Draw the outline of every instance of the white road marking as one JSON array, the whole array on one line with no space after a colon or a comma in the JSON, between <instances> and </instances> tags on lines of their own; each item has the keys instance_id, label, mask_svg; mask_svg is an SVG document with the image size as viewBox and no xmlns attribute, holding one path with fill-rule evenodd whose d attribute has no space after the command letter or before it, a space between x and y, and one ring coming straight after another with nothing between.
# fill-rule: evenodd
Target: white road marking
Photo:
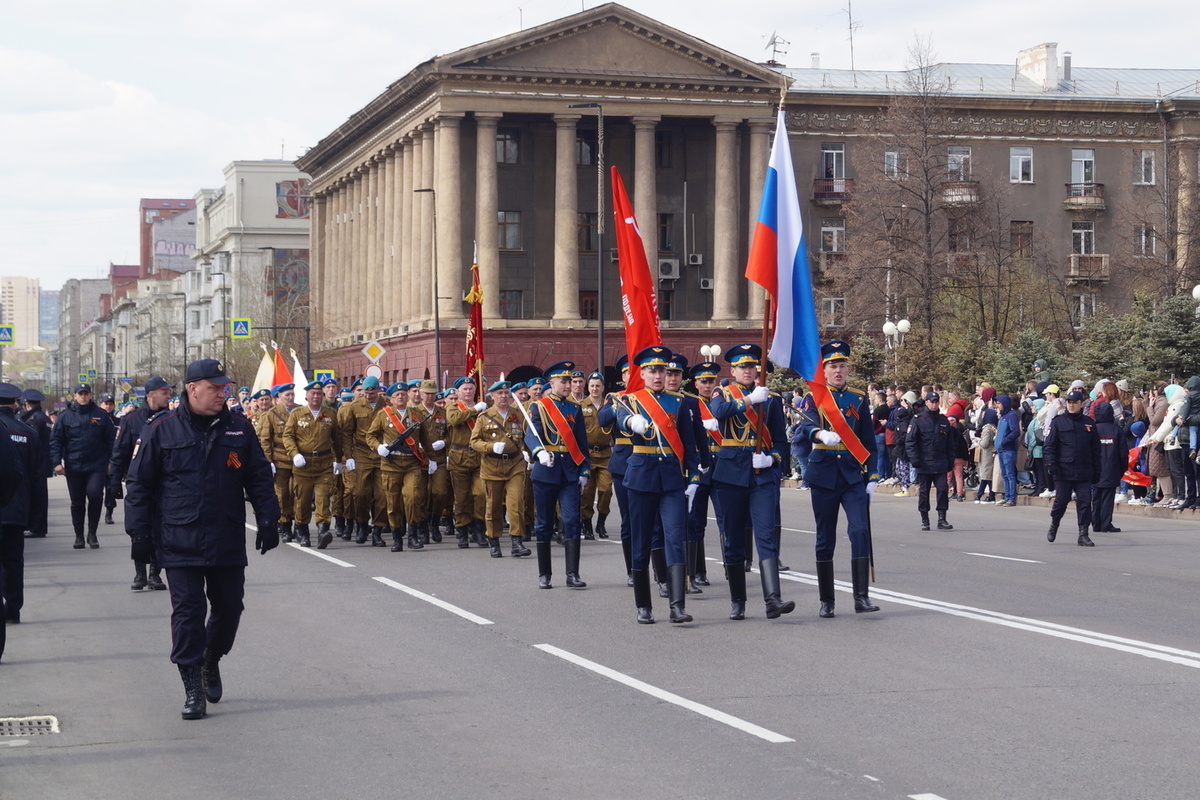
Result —
<instances>
[{"instance_id":1,"label":"white road marking","mask_svg":"<svg viewBox=\"0 0 1200 800\"><path fill-rule=\"evenodd\" d=\"M793 742L794 740L741 719L651 685L582 657L548 644L539 644L534 647L656 698L679 706L752 735L773 743Z\"/></svg>"},{"instance_id":2,"label":"white road marking","mask_svg":"<svg viewBox=\"0 0 1200 800\"><path fill-rule=\"evenodd\" d=\"M872 588L871 593L875 598L961 617L1105 648L1189 667L1200 669L1200 653L1151 643L1009 614L935 600L893 591ZM783 579L817 586L816 576L800 573L781 573ZM835 580L835 588L852 593L851 584Z\"/></svg>"},{"instance_id":3,"label":"white road marking","mask_svg":"<svg viewBox=\"0 0 1200 800\"><path fill-rule=\"evenodd\" d=\"M910 800L944 800L946 799L937 795L929 793L923 793L925 794L909 795Z\"/></svg>"},{"instance_id":4,"label":"white road marking","mask_svg":"<svg viewBox=\"0 0 1200 800\"><path fill-rule=\"evenodd\" d=\"M1046 563L1041 561L995 555L973 552L965 552L964 554L969 555L995 559L1038 564Z\"/></svg>"},{"instance_id":5,"label":"white road marking","mask_svg":"<svg viewBox=\"0 0 1200 800\"><path fill-rule=\"evenodd\" d=\"M297 542L288 543L290 547L307 554L322 559L339 566L346 568L353 568L355 565L349 563L333 557L313 548L309 548L301 547Z\"/></svg>"},{"instance_id":6,"label":"white road marking","mask_svg":"<svg viewBox=\"0 0 1200 800\"><path fill-rule=\"evenodd\" d=\"M385 577L374 577L373 580L399 590L419 599L444 609L478 625L493 625L492 621L474 614L433 596L394 581Z\"/></svg>"}]
</instances>

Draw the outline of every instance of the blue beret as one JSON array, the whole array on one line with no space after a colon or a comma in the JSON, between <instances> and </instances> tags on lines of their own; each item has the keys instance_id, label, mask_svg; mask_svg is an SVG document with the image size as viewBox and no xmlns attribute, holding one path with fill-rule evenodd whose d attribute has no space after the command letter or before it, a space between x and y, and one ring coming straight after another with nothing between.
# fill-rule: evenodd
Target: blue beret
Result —
<instances>
[{"instance_id":1,"label":"blue beret","mask_svg":"<svg viewBox=\"0 0 1200 800\"><path fill-rule=\"evenodd\" d=\"M368 376L362 379L362 383L361 385L364 390L382 388L378 378L374 376Z\"/></svg>"},{"instance_id":2,"label":"blue beret","mask_svg":"<svg viewBox=\"0 0 1200 800\"><path fill-rule=\"evenodd\" d=\"M487 390L490 392L506 389L512 389L517 387L510 384L508 381L502 380L498 380L491 385ZM523 387L525 384L518 384Z\"/></svg>"},{"instance_id":3,"label":"blue beret","mask_svg":"<svg viewBox=\"0 0 1200 800\"><path fill-rule=\"evenodd\" d=\"M272 395L277 397L284 392L294 389L294 384L289 383L275 385L271 390Z\"/></svg>"}]
</instances>

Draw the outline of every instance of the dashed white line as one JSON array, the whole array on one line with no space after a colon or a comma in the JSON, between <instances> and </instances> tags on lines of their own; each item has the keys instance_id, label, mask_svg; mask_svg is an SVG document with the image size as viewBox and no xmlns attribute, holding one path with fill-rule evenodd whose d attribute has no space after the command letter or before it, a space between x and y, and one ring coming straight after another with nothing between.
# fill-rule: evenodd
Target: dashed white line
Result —
<instances>
[{"instance_id":1,"label":"dashed white line","mask_svg":"<svg viewBox=\"0 0 1200 800\"><path fill-rule=\"evenodd\" d=\"M479 625L493 625L492 621L472 613L433 596L386 578L377 576L374 580L448 611Z\"/></svg>"},{"instance_id":2,"label":"dashed white line","mask_svg":"<svg viewBox=\"0 0 1200 800\"><path fill-rule=\"evenodd\" d=\"M1046 562L1037 560L1023 559L1022 558L1006 557L997 555L972 552L964 552L964 554L974 556L996 559L1027 563L1041 564Z\"/></svg>"},{"instance_id":3,"label":"dashed white line","mask_svg":"<svg viewBox=\"0 0 1200 800\"><path fill-rule=\"evenodd\" d=\"M565 660L661 700L674 704L772 743L787 743L795 740L736 717L664 690L572 653L549 644L537 644L535 648Z\"/></svg>"}]
</instances>

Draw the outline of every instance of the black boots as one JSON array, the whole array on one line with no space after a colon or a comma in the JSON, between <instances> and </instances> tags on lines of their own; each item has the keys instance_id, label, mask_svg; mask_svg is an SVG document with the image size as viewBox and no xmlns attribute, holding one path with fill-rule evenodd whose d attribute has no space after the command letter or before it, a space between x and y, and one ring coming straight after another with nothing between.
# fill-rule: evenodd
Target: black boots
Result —
<instances>
[{"instance_id":1,"label":"black boots","mask_svg":"<svg viewBox=\"0 0 1200 800\"><path fill-rule=\"evenodd\" d=\"M654 624L651 595L649 585L649 574L644 570L631 570L630 575L630 580L634 590L635 604L637 611L637 623L642 624Z\"/></svg>"},{"instance_id":2,"label":"black boots","mask_svg":"<svg viewBox=\"0 0 1200 800\"><path fill-rule=\"evenodd\" d=\"M93 529L88 531L87 540L87 545L92 549L96 549L99 547L96 530Z\"/></svg>"},{"instance_id":3,"label":"black boots","mask_svg":"<svg viewBox=\"0 0 1200 800\"><path fill-rule=\"evenodd\" d=\"M204 694L207 701L216 704L221 700L223 692L221 677L219 669L220 654L214 653L211 649L205 649L201 669Z\"/></svg>"},{"instance_id":4,"label":"black boots","mask_svg":"<svg viewBox=\"0 0 1200 800\"><path fill-rule=\"evenodd\" d=\"M746 575L743 563L739 562L734 564L727 564L726 569L730 591L731 605L730 620L745 620L746 592Z\"/></svg>"},{"instance_id":5,"label":"black boots","mask_svg":"<svg viewBox=\"0 0 1200 800\"><path fill-rule=\"evenodd\" d=\"M511 551L512 557L526 557L531 555L531 551L523 544L523 538L519 535L513 535L510 531Z\"/></svg>"},{"instance_id":6,"label":"black boots","mask_svg":"<svg viewBox=\"0 0 1200 800\"><path fill-rule=\"evenodd\" d=\"M319 523L317 532L318 534L317 549L320 550L326 549L333 540L333 534L330 530L330 523Z\"/></svg>"},{"instance_id":7,"label":"black boots","mask_svg":"<svg viewBox=\"0 0 1200 800\"><path fill-rule=\"evenodd\" d=\"M595 540L593 525L592 521L589 519L583 519L581 525L581 538L588 540Z\"/></svg>"},{"instance_id":8,"label":"black boots","mask_svg":"<svg viewBox=\"0 0 1200 800\"><path fill-rule=\"evenodd\" d=\"M281 543L289 543L298 537L298 530L294 529L292 522L280 522L279 527L281 538Z\"/></svg>"},{"instance_id":9,"label":"black boots","mask_svg":"<svg viewBox=\"0 0 1200 800\"><path fill-rule=\"evenodd\" d=\"M694 579L694 583L699 586L710 586L707 574L704 544L701 540L696 543L696 558Z\"/></svg>"},{"instance_id":10,"label":"black boots","mask_svg":"<svg viewBox=\"0 0 1200 800\"><path fill-rule=\"evenodd\" d=\"M600 539L608 539L609 537L605 525L607 514L598 514L595 529L596 536Z\"/></svg>"},{"instance_id":11,"label":"black boots","mask_svg":"<svg viewBox=\"0 0 1200 800\"><path fill-rule=\"evenodd\" d=\"M490 556L493 558L502 558L503 554L501 549L499 537L493 538L489 537L490 551Z\"/></svg>"},{"instance_id":12,"label":"black boots","mask_svg":"<svg viewBox=\"0 0 1200 800\"><path fill-rule=\"evenodd\" d=\"M868 598L869 575L869 558L851 558L853 592L855 603L855 613L862 613L878 611L879 607L872 604Z\"/></svg>"},{"instance_id":13,"label":"black boots","mask_svg":"<svg viewBox=\"0 0 1200 800\"><path fill-rule=\"evenodd\" d=\"M418 530L422 545L429 545L431 542L431 538L430 529L431 523L428 519L418 524Z\"/></svg>"},{"instance_id":14,"label":"black boots","mask_svg":"<svg viewBox=\"0 0 1200 800\"><path fill-rule=\"evenodd\" d=\"M73 545L73 549L84 549L86 545L85 544L84 535L81 529L75 531L75 540Z\"/></svg>"},{"instance_id":15,"label":"black boots","mask_svg":"<svg viewBox=\"0 0 1200 800\"><path fill-rule=\"evenodd\" d=\"M566 568L566 583L569 588L583 589L588 585L581 580L579 573L580 551L581 543L580 539L569 539L564 541Z\"/></svg>"},{"instance_id":16,"label":"black boots","mask_svg":"<svg viewBox=\"0 0 1200 800\"><path fill-rule=\"evenodd\" d=\"M404 545L404 536L402 530L397 528L392 531L392 544L390 548L390 552L402 552Z\"/></svg>"},{"instance_id":17,"label":"black boots","mask_svg":"<svg viewBox=\"0 0 1200 800\"><path fill-rule=\"evenodd\" d=\"M634 585L631 570L632 559L631 556L631 541L622 539L621 544L627 576L627 586L633 587Z\"/></svg>"},{"instance_id":18,"label":"black boots","mask_svg":"<svg viewBox=\"0 0 1200 800\"><path fill-rule=\"evenodd\" d=\"M921 531L930 531L930 524L929 517L927 513L921 513Z\"/></svg>"},{"instance_id":19,"label":"black boots","mask_svg":"<svg viewBox=\"0 0 1200 800\"><path fill-rule=\"evenodd\" d=\"M1052 543L1055 541L1059 525L1059 520L1052 518L1050 526L1047 532L1047 541Z\"/></svg>"},{"instance_id":20,"label":"black boots","mask_svg":"<svg viewBox=\"0 0 1200 800\"><path fill-rule=\"evenodd\" d=\"M377 525L371 528L371 545L374 547L384 547L386 544L383 538L384 527Z\"/></svg>"},{"instance_id":21,"label":"black boots","mask_svg":"<svg viewBox=\"0 0 1200 800\"><path fill-rule=\"evenodd\" d=\"M952 530L954 526L947 522L945 511L938 511L938 517L937 528L940 530Z\"/></svg>"},{"instance_id":22,"label":"black boots","mask_svg":"<svg viewBox=\"0 0 1200 800\"><path fill-rule=\"evenodd\" d=\"M654 574L654 579L658 587L659 596L662 598L669 598L669 590L667 585L668 575L665 553L663 548L651 549L651 563Z\"/></svg>"},{"instance_id":23,"label":"black boots","mask_svg":"<svg viewBox=\"0 0 1200 800\"><path fill-rule=\"evenodd\" d=\"M835 604L834 569L832 561L817 561L816 566L818 581L820 607L819 616L823 618L831 618L835 616L834 610Z\"/></svg>"},{"instance_id":24,"label":"black boots","mask_svg":"<svg viewBox=\"0 0 1200 800\"><path fill-rule=\"evenodd\" d=\"M489 545L485 530L485 523L481 520L476 520L471 523L473 527L473 533L476 544L480 547L488 547Z\"/></svg>"},{"instance_id":25,"label":"black boots","mask_svg":"<svg viewBox=\"0 0 1200 800\"><path fill-rule=\"evenodd\" d=\"M767 618L775 619L784 614L792 613L796 604L792 601L782 602L779 578L779 560L775 558L761 560L759 565Z\"/></svg>"},{"instance_id":26,"label":"black boots","mask_svg":"<svg viewBox=\"0 0 1200 800\"><path fill-rule=\"evenodd\" d=\"M160 577L161 569L156 562L150 562L148 566L148 574L147 579L148 585L151 590L166 590L167 587Z\"/></svg>"},{"instance_id":27,"label":"black boots","mask_svg":"<svg viewBox=\"0 0 1200 800\"><path fill-rule=\"evenodd\" d=\"M408 545L411 550L418 550L423 548L418 525L414 524L407 524L408 538Z\"/></svg>"},{"instance_id":28,"label":"black boots","mask_svg":"<svg viewBox=\"0 0 1200 800\"><path fill-rule=\"evenodd\" d=\"M699 594L703 592L695 580L697 559L697 542L688 540L685 544L687 566L686 573L689 579L687 589L687 594Z\"/></svg>"},{"instance_id":29,"label":"black boots","mask_svg":"<svg viewBox=\"0 0 1200 800\"><path fill-rule=\"evenodd\" d=\"M203 688L202 665L180 665L178 667L185 689L185 702L181 712L182 718L186 720L201 719L206 713L206 701Z\"/></svg>"},{"instance_id":30,"label":"black boots","mask_svg":"<svg viewBox=\"0 0 1200 800\"><path fill-rule=\"evenodd\" d=\"M295 537L301 547L307 548L311 547L309 524L295 523Z\"/></svg>"},{"instance_id":31,"label":"black boots","mask_svg":"<svg viewBox=\"0 0 1200 800\"><path fill-rule=\"evenodd\" d=\"M551 559L551 542L537 542L536 547L539 576L539 588L544 589L551 589L552 564Z\"/></svg>"},{"instance_id":32,"label":"black boots","mask_svg":"<svg viewBox=\"0 0 1200 800\"><path fill-rule=\"evenodd\" d=\"M469 537L469 526L459 526L455 528L455 533L458 548L463 549L469 548L470 544Z\"/></svg>"},{"instance_id":33,"label":"black boots","mask_svg":"<svg viewBox=\"0 0 1200 800\"><path fill-rule=\"evenodd\" d=\"M334 516L334 529L338 538L348 542L350 538L347 528L346 518L339 516Z\"/></svg>"},{"instance_id":34,"label":"black boots","mask_svg":"<svg viewBox=\"0 0 1200 800\"><path fill-rule=\"evenodd\" d=\"M684 623L693 621L693 617L685 612L685 598L686 564L671 564L668 568L668 575L670 606L670 623Z\"/></svg>"},{"instance_id":35,"label":"black boots","mask_svg":"<svg viewBox=\"0 0 1200 800\"><path fill-rule=\"evenodd\" d=\"M1089 525L1080 525L1078 531L1078 538L1077 542L1078 546L1093 547L1095 543L1090 539L1088 534L1089 530Z\"/></svg>"},{"instance_id":36,"label":"black boots","mask_svg":"<svg viewBox=\"0 0 1200 800\"><path fill-rule=\"evenodd\" d=\"M356 527L355 543L361 545L366 543L368 535L370 531L370 525L365 521L359 521L355 523Z\"/></svg>"},{"instance_id":37,"label":"black boots","mask_svg":"<svg viewBox=\"0 0 1200 800\"><path fill-rule=\"evenodd\" d=\"M104 523L110 525L114 524L113 513L113 509L107 509L106 507L104 518Z\"/></svg>"},{"instance_id":38,"label":"black boots","mask_svg":"<svg viewBox=\"0 0 1200 800\"><path fill-rule=\"evenodd\" d=\"M135 560L135 577L130 587L133 591L140 591L146 588L148 584L146 573L146 563Z\"/></svg>"}]
</instances>

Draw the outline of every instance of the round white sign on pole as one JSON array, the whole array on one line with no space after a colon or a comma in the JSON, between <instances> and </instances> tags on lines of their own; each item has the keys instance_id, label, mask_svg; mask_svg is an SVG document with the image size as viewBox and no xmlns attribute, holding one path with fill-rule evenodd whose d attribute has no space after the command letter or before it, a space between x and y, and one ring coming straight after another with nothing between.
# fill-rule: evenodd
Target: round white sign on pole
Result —
<instances>
[{"instance_id":1,"label":"round white sign on pole","mask_svg":"<svg viewBox=\"0 0 1200 800\"><path fill-rule=\"evenodd\" d=\"M382 368L375 364L368 366L364 374L369 377L382 378L383 372Z\"/></svg>"}]
</instances>

